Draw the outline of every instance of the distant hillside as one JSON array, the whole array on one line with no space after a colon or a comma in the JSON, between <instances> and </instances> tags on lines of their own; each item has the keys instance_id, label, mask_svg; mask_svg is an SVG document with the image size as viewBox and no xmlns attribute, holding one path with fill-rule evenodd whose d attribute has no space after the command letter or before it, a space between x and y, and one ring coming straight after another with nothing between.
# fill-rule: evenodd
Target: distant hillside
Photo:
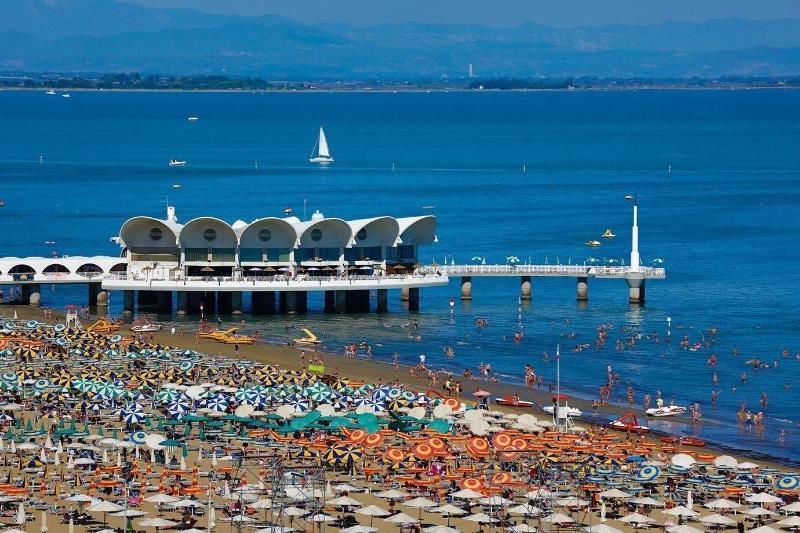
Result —
<instances>
[{"instance_id":1,"label":"distant hillside","mask_svg":"<svg viewBox=\"0 0 800 533\"><path fill-rule=\"evenodd\" d=\"M0 0L0 7L7 16L0 18L0 70L86 72L136 71L175 74L231 74L254 75L275 79L377 79L463 77L471 63L479 77L548 77L571 76L647 77L782 76L800 74L800 20L752 21L729 19L692 24L675 22L646 26L607 26L560 29L531 24L499 29L476 25L402 24L360 28L342 24L307 26L279 17L247 17L211 15L191 10L159 9L109 0Z\"/></svg>"}]
</instances>

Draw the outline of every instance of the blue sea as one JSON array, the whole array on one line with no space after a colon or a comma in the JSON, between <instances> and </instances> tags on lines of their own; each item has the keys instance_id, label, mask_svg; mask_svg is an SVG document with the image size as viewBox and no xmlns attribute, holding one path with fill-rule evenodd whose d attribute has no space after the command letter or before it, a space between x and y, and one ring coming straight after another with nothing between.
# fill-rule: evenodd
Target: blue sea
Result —
<instances>
[{"instance_id":1,"label":"blue sea","mask_svg":"<svg viewBox=\"0 0 800 533\"><path fill-rule=\"evenodd\" d=\"M554 348L561 343L561 386L574 395L594 398L610 364L622 379L612 398L623 402L627 383L634 389L639 407L645 393L685 405L698 400L705 419L701 426L656 421L650 426L792 461L800 461L800 359L800 298L798 294L800 203L800 92L785 90L609 92L455 93L151 93L73 92L69 99L37 92L0 91L0 242L2 255L119 254L110 239L129 216L165 214L166 205L175 205L181 221L208 214L231 222L281 214L285 206L343 218L434 213L438 219L438 244L422 251L421 261L468 263L475 256L500 264L513 254L524 262L581 264L588 260L628 262L632 208L625 195L639 196L642 262L663 261L668 279L648 284L646 306L629 306L623 280L590 280L588 306L576 303L574 280L535 279L532 303L519 306L518 279L475 279L472 303L460 302L458 279L447 287L422 291L418 339L409 336L409 316L396 293L391 295L389 315L324 316L321 296L310 297L308 315L289 318L292 326L312 328L332 351L349 341L372 343L375 359L390 360L394 351L411 364L424 352L432 366L462 370L488 361L503 380L520 382L526 362L549 381L555 380ZM762 392L769 398L763 435L736 428L736 413L740 404L759 412ZM320 124L324 124L336 163L324 169L306 163ZM297 335L284 329L284 317L246 318L270 340L280 343ZM46 288L42 297L46 305L85 304L85 288ZM682 350L678 341L686 334L695 343L711 327L717 328L716 344L694 351ZM594 342L598 324L613 324L606 347L575 352L574 345ZM618 237L592 250L583 244L608 228ZM614 342L641 333L642 340L619 352ZM756 357L778 367L754 371L744 363ZM654 342L652 334L665 338L669 316L673 343ZM188 160L185 168L168 168L170 157ZM122 295L111 294L112 313L119 313ZM487 329L475 329L477 316L490 320ZM446 345L456 350L453 359L443 356ZM521 343L512 341L517 330L526 333ZM706 363L713 353L719 361L714 369ZM709 401L713 390L719 391L716 408Z\"/></svg>"}]
</instances>

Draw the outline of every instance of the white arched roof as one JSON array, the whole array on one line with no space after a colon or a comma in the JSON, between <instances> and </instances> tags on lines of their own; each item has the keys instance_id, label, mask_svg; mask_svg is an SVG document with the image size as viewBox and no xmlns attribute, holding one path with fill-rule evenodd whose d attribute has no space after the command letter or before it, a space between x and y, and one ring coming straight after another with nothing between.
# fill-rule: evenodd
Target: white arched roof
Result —
<instances>
[{"instance_id":1,"label":"white arched roof","mask_svg":"<svg viewBox=\"0 0 800 533\"><path fill-rule=\"evenodd\" d=\"M436 218L432 215L424 215L426 216L408 217L397 219L399 225L400 243L412 245L428 245L434 243L436 239L435 230L436 232Z\"/></svg>"},{"instance_id":2,"label":"white arched roof","mask_svg":"<svg viewBox=\"0 0 800 533\"><path fill-rule=\"evenodd\" d=\"M364 219L354 220L348 222L351 228L353 243L354 246L364 247L371 246L394 246L397 242L400 231L400 227L398 222L395 218L387 216ZM359 233L363 230L365 230L364 240L359 238Z\"/></svg>"},{"instance_id":3,"label":"white arched roof","mask_svg":"<svg viewBox=\"0 0 800 533\"><path fill-rule=\"evenodd\" d=\"M121 226L119 234L119 242L120 246L130 248L176 248L181 226L151 217L147 216L138 216L129 219ZM161 230L161 238L154 240L151 236L151 230L157 228Z\"/></svg>"},{"instance_id":4,"label":"white arched roof","mask_svg":"<svg viewBox=\"0 0 800 533\"><path fill-rule=\"evenodd\" d=\"M349 224L342 219L336 218L325 218L319 220L302 223L299 227L298 232L299 236L298 241L301 247L318 248L348 247L351 245L352 237L352 230ZM322 232L322 237L317 241L313 240L311 236L312 232L317 229Z\"/></svg>"},{"instance_id":5,"label":"white arched roof","mask_svg":"<svg viewBox=\"0 0 800 533\"><path fill-rule=\"evenodd\" d=\"M238 242L238 238L233 228L226 222L220 219L212 217L199 217L188 222L183 226L179 235L179 241L182 247L199 248L235 248ZM214 239L210 241L206 239L205 234L208 229L214 230L216 234Z\"/></svg>"},{"instance_id":6,"label":"white arched roof","mask_svg":"<svg viewBox=\"0 0 800 533\"><path fill-rule=\"evenodd\" d=\"M275 217L266 217L254 221L249 224L241 231L239 239L241 248L295 248L298 238L295 227L287 220ZM262 240L260 232L265 229L270 231L270 238L266 241Z\"/></svg>"}]
</instances>

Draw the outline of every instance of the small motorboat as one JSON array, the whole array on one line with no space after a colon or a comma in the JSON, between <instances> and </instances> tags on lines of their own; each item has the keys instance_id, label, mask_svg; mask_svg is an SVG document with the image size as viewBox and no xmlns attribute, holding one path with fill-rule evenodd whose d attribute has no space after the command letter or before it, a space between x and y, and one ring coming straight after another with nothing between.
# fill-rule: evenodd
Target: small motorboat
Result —
<instances>
[{"instance_id":1,"label":"small motorboat","mask_svg":"<svg viewBox=\"0 0 800 533\"><path fill-rule=\"evenodd\" d=\"M633 195L628 194L628 195L625 196L625 200L633 200Z\"/></svg>"},{"instance_id":2,"label":"small motorboat","mask_svg":"<svg viewBox=\"0 0 800 533\"><path fill-rule=\"evenodd\" d=\"M292 207L288 206L286 207L285 207L283 211L284 215L289 216L291 216L294 212Z\"/></svg>"},{"instance_id":3,"label":"small motorboat","mask_svg":"<svg viewBox=\"0 0 800 533\"><path fill-rule=\"evenodd\" d=\"M609 227L608 229L604 230L606 231L602 234L602 238L607 239L612 239L616 237L616 236Z\"/></svg>"},{"instance_id":4,"label":"small motorboat","mask_svg":"<svg viewBox=\"0 0 800 533\"><path fill-rule=\"evenodd\" d=\"M52 89L51 89L46 92L47 95L56 95L57 93Z\"/></svg>"},{"instance_id":5,"label":"small motorboat","mask_svg":"<svg viewBox=\"0 0 800 533\"><path fill-rule=\"evenodd\" d=\"M505 406L516 407L524 407L529 408L533 406L533 402L516 399L513 397L506 396L508 397L496 398L495 403L499 405Z\"/></svg>"},{"instance_id":6,"label":"small motorboat","mask_svg":"<svg viewBox=\"0 0 800 533\"><path fill-rule=\"evenodd\" d=\"M5 204L4 200L0 199L0 207L4 207L5 205Z\"/></svg>"},{"instance_id":7,"label":"small motorboat","mask_svg":"<svg viewBox=\"0 0 800 533\"><path fill-rule=\"evenodd\" d=\"M597 247L601 246L601 242L596 240L591 240L584 243L589 247Z\"/></svg>"},{"instance_id":8,"label":"small motorboat","mask_svg":"<svg viewBox=\"0 0 800 533\"><path fill-rule=\"evenodd\" d=\"M178 189L182 187L182 185L180 184L174 184L173 183L172 188Z\"/></svg>"},{"instance_id":9,"label":"small motorboat","mask_svg":"<svg viewBox=\"0 0 800 533\"><path fill-rule=\"evenodd\" d=\"M646 410L645 412L647 416L660 417L677 416L686 413L687 409L686 407L678 406L661 406L663 407L651 408Z\"/></svg>"},{"instance_id":10,"label":"small motorboat","mask_svg":"<svg viewBox=\"0 0 800 533\"><path fill-rule=\"evenodd\" d=\"M130 330L137 333L152 332L159 331L162 329L163 325L159 323L150 321L147 317L139 317L130 325Z\"/></svg>"},{"instance_id":11,"label":"small motorboat","mask_svg":"<svg viewBox=\"0 0 800 533\"><path fill-rule=\"evenodd\" d=\"M616 430L629 432L639 434L644 434L650 431L649 427L640 425L636 416L634 413L628 413L609 423L609 427Z\"/></svg>"},{"instance_id":12,"label":"small motorboat","mask_svg":"<svg viewBox=\"0 0 800 533\"><path fill-rule=\"evenodd\" d=\"M187 162L185 160L171 159L169 161L169 166L172 167L176 167L185 166Z\"/></svg>"},{"instance_id":13,"label":"small motorboat","mask_svg":"<svg viewBox=\"0 0 800 533\"><path fill-rule=\"evenodd\" d=\"M194 116L190 116L189 118L188 116L188 121L192 122L194 121L198 121L199 119L199 117Z\"/></svg>"},{"instance_id":14,"label":"small motorboat","mask_svg":"<svg viewBox=\"0 0 800 533\"><path fill-rule=\"evenodd\" d=\"M71 95L68 93L63 93L61 96L64 98L71 98Z\"/></svg>"}]
</instances>

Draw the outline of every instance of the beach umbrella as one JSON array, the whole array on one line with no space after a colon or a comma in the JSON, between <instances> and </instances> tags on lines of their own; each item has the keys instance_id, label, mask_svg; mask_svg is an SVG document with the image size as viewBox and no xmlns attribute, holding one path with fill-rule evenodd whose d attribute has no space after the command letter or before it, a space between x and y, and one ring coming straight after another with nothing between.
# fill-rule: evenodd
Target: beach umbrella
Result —
<instances>
[{"instance_id":1,"label":"beach umbrella","mask_svg":"<svg viewBox=\"0 0 800 533\"><path fill-rule=\"evenodd\" d=\"M784 475L777 480L775 484L776 488L783 490L794 490L800 486L800 477L796 476Z\"/></svg>"},{"instance_id":2,"label":"beach umbrella","mask_svg":"<svg viewBox=\"0 0 800 533\"><path fill-rule=\"evenodd\" d=\"M26 522L26 515L24 505L24 503L20 502L17 512L15 520L16 525L24 526Z\"/></svg>"},{"instance_id":3,"label":"beach umbrella","mask_svg":"<svg viewBox=\"0 0 800 533\"><path fill-rule=\"evenodd\" d=\"M690 468L696 461L692 456L684 453L679 453L672 456L671 461L672 465L684 468Z\"/></svg>"},{"instance_id":4,"label":"beach umbrella","mask_svg":"<svg viewBox=\"0 0 800 533\"><path fill-rule=\"evenodd\" d=\"M759 506L752 508L748 509L742 513L748 516L755 517L775 516L778 514L774 512ZM798 525L800 525L800 520L798 520Z\"/></svg>"},{"instance_id":5,"label":"beach umbrella","mask_svg":"<svg viewBox=\"0 0 800 533\"><path fill-rule=\"evenodd\" d=\"M699 516L699 513L688 508L688 507L680 505L673 508L668 509L664 510L664 514L681 517L688 518Z\"/></svg>"},{"instance_id":6,"label":"beach umbrella","mask_svg":"<svg viewBox=\"0 0 800 533\"><path fill-rule=\"evenodd\" d=\"M655 523L655 519L646 516L639 513L632 513L625 516L620 519L621 522L638 525Z\"/></svg>"},{"instance_id":7,"label":"beach umbrella","mask_svg":"<svg viewBox=\"0 0 800 533\"><path fill-rule=\"evenodd\" d=\"M471 489L463 489L456 492L450 494L451 497L461 499L466 499L468 500L482 498L484 495Z\"/></svg>"},{"instance_id":8,"label":"beach umbrella","mask_svg":"<svg viewBox=\"0 0 800 533\"><path fill-rule=\"evenodd\" d=\"M783 500L779 497L763 492L749 496L744 499L750 503L766 504L779 503L783 503Z\"/></svg>"},{"instance_id":9,"label":"beach umbrella","mask_svg":"<svg viewBox=\"0 0 800 533\"><path fill-rule=\"evenodd\" d=\"M472 522L481 523L494 523L500 521L484 513L477 513L464 517L463 520Z\"/></svg>"},{"instance_id":10,"label":"beach umbrella","mask_svg":"<svg viewBox=\"0 0 800 533\"><path fill-rule=\"evenodd\" d=\"M508 511L511 514L529 516L538 516L541 512L540 508L527 504L521 504L509 508Z\"/></svg>"},{"instance_id":11,"label":"beach umbrella","mask_svg":"<svg viewBox=\"0 0 800 533\"><path fill-rule=\"evenodd\" d=\"M543 522L557 525L574 523L574 520L570 517L561 513L554 513L547 516L542 519Z\"/></svg>"},{"instance_id":12,"label":"beach umbrella","mask_svg":"<svg viewBox=\"0 0 800 533\"><path fill-rule=\"evenodd\" d=\"M777 522L776 525L787 528L796 528L800 527L800 517L796 516L791 516Z\"/></svg>"},{"instance_id":13,"label":"beach umbrella","mask_svg":"<svg viewBox=\"0 0 800 533\"><path fill-rule=\"evenodd\" d=\"M666 505L662 502L654 499L650 497L642 497L640 498L635 498L630 500L629 503L636 505L655 507L663 507Z\"/></svg>"},{"instance_id":14,"label":"beach umbrella","mask_svg":"<svg viewBox=\"0 0 800 533\"><path fill-rule=\"evenodd\" d=\"M418 520L404 513L399 513L384 519L387 522L398 524L417 524Z\"/></svg>"},{"instance_id":15,"label":"beach umbrella","mask_svg":"<svg viewBox=\"0 0 800 533\"><path fill-rule=\"evenodd\" d=\"M364 505L359 501L347 496L341 496L336 498L326 501L326 504L342 507L348 507L359 506Z\"/></svg>"},{"instance_id":16,"label":"beach umbrella","mask_svg":"<svg viewBox=\"0 0 800 533\"><path fill-rule=\"evenodd\" d=\"M161 528L170 528L178 525L178 522L177 522L157 517L156 518L152 518L141 521L137 524L141 527L148 528L155 528L156 531Z\"/></svg>"},{"instance_id":17,"label":"beach umbrella","mask_svg":"<svg viewBox=\"0 0 800 533\"><path fill-rule=\"evenodd\" d=\"M365 526L359 524L359 525L354 526L340 530L341 533L374 533L378 531L378 528L371 527ZM257 533L264 530L260 530L255 532Z\"/></svg>"},{"instance_id":18,"label":"beach umbrella","mask_svg":"<svg viewBox=\"0 0 800 533\"><path fill-rule=\"evenodd\" d=\"M518 524L508 528L508 531L515 533L533 533L537 531L537 529L535 526L531 526L525 523L521 523L523 524Z\"/></svg>"},{"instance_id":19,"label":"beach umbrella","mask_svg":"<svg viewBox=\"0 0 800 533\"><path fill-rule=\"evenodd\" d=\"M705 516L701 516L697 519L701 522L708 525L731 526L736 525L736 521L717 513Z\"/></svg>"},{"instance_id":20,"label":"beach umbrella","mask_svg":"<svg viewBox=\"0 0 800 533\"><path fill-rule=\"evenodd\" d=\"M671 529L669 533L704 533L704 530L700 529L684 524Z\"/></svg>"},{"instance_id":21,"label":"beach umbrella","mask_svg":"<svg viewBox=\"0 0 800 533\"><path fill-rule=\"evenodd\" d=\"M639 469L636 475L636 479L642 481L651 481L657 479L661 474L661 469L655 466L650 465L646 465Z\"/></svg>"},{"instance_id":22,"label":"beach umbrella","mask_svg":"<svg viewBox=\"0 0 800 533\"><path fill-rule=\"evenodd\" d=\"M800 502L794 502L794 503L783 506L779 509L788 513L795 513L800 512Z\"/></svg>"},{"instance_id":23,"label":"beach umbrella","mask_svg":"<svg viewBox=\"0 0 800 533\"><path fill-rule=\"evenodd\" d=\"M743 506L737 502L728 499L720 498L712 501L705 504L705 507L712 509L736 509Z\"/></svg>"},{"instance_id":24,"label":"beach umbrella","mask_svg":"<svg viewBox=\"0 0 800 533\"><path fill-rule=\"evenodd\" d=\"M596 525L592 525L587 527L584 531L588 533L623 533L621 530L605 524L600 524Z\"/></svg>"},{"instance_id":25,"label":"beach umbrella","mask_svg":"<svg viewBox=\"0 0 800 533\"><path fill-rule=\"evenodd\" d=\"M390 490L383 491L374 495L379 498L391 500L399 500L403 499L409 495L407 493L396 489L388 489Z\"/></svg>"},{"instance_id":26,"label":"beach umbrella","mask_svg":"<svg viewBox=\"0 0 800 533\"><path fill-rule=\"evenodd\" d=\"M355 510L355 513L370 517L370 525L371 527L375 516L378 517L388 516L390 513L386 510L378 506L374 505L369 505Z\"/></svg>"},{"instance_id":27,"label":"beach umbrella","mask_svg":"<svg viewBox=\"0 0 800 533\"><path fill-rule=\"evenodd\" d=\"M633 495L625 492L616 488L605 490L599 493L599 497L610 499L624 499L631 498Z\"/></svg>"},{"instance_id":28,"label":"beach umbrella","mask_svg":"<svg viewBox=\"0 0 800 533\"><path fill-rule=\"evenodd\" d=\"M769 526L762 526L757 528L751 529L750 528L749 533L781 533L781 530L776 529Z\"/></svg>"},{"instance_id":29,"label":"beach umbrella","mask_svg":"<svg viewBox=\"0 0 800 533\"><path fill-rule=\"evenodd\" d=\"M115 513L124 510L124 507L108 501L101 501L90 506L87 510L90 512L99 512L103 513L103 524L105 527L106 521L106 516L108 512Z\"/></svg>"}]
</instances>

